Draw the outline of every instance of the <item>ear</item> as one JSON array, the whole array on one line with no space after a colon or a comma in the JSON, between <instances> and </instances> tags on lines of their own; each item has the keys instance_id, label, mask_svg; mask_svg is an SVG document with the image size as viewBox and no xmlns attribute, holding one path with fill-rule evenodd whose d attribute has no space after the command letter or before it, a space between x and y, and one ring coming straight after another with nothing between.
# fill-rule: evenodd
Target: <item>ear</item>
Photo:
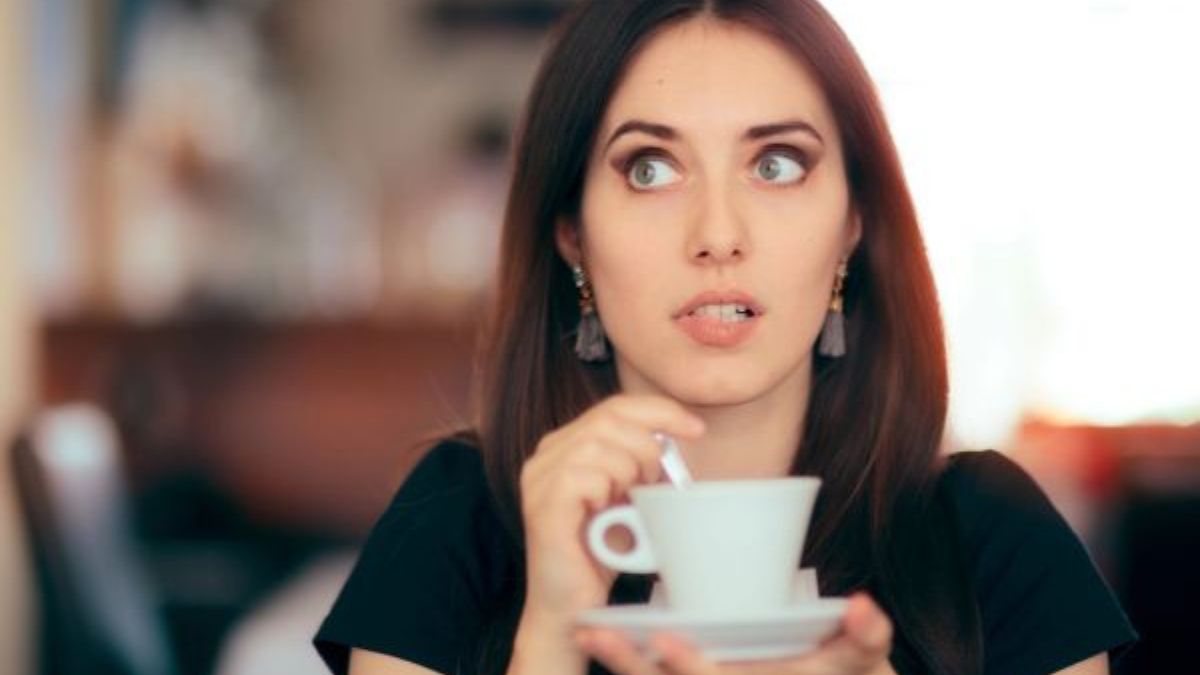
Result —
<instances>
[{"instance_id":1,"label":"ear","mask_svg":"<svg viewBox=\"0 0 1200 675\"><path fill-rule=\"evenodd\" d=\"M572 219L563 216L557 219L555 225L555 244L560 255L569 266L579 265L582 258L581 245L579 235L579 229Z\"/></svg>"},{"instance_id":2,"label":"ear","mask_svg":"<svg viewBox=\"0 0 1200 675\"><path fill-rule=\"evenodd\" d=\"M846 244L843 253L843 258L849 259L861 240L862 234L862 220L860 215L858 209L852 206L849 213L847 223L847 235Z\"/></svg>"}]
</instances>

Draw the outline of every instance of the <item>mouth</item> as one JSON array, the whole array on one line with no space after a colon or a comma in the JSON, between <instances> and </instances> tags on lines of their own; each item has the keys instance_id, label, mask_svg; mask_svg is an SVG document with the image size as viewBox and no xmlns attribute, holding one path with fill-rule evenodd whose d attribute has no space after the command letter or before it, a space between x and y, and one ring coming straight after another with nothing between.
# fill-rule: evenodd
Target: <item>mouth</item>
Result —
<instances>
[{"instance_id":1,"label":"mouth","mask_svg":"<svg viewBox=\"0 0 1200 675\"><path fill-rule=\"evenodd\" d=\"M691 317L702 317L727 323L743 322L757 316L752 307L736 303L721 303L719 304L705 304L689 312L684 316Z\"/></svg>"},{"instance_id":2,"label":"mouth","mask_svg":"<svg viewBox=\"0 0 1200 675\"><path fill-rule=\"evenodd\" d=\"M696 342L704 346L726 348L735 346L747 340L753 333L765 312L760 304L747 294L734 291L702 293L683 306L674 316L675 324Z\"/></svg>"},{"instance_id":3,"label":"mouth","mask_svg":"<svg viewBox=\"0 0 1200 675\"><path fill-rule=\"evenodd\" d=\"M749 294L736 290L730 291L709 291L698 294L686 303L672 317L678 319L690 316L708 317L726 322L742 321L764 315L766 310Z\"/></svg>"}]
</instances>

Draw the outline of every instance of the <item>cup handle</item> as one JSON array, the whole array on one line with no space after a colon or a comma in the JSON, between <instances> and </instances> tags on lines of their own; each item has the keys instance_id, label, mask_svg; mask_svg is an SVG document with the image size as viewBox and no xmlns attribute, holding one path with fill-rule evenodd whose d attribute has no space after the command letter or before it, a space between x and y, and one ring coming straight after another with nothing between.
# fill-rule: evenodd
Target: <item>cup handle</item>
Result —
<instances>
[{"instance_id":1,"label":"cup handle","mask_svg":"<svg viewBox=\"0 0 1200 675\"><path fill-rule=\"evenodd\" d=\"M649 540L641 520L635 508L629 504L610 508L595 516L588 525L587 534L588 547L597 560L607 567L620 572L647 574L657 571L657 565L649 546ZM628 552L613 551L607 544L604 536L608 529L615 525L625 525L633 533L634 547Z\"/></svg>"}]
</instances>

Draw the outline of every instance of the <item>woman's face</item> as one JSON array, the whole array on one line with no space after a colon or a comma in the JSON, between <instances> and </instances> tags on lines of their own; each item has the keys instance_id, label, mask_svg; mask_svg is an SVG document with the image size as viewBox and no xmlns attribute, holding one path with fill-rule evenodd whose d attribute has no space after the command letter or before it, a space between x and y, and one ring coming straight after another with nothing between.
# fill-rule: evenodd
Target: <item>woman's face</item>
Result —
<instances>
[{"instance_id":1,"label":"woman's face","mask_svg":"<svg viewBox=\"0 0 1200 675\"><path fill-rule=\"evenodd\" d=\"M557 229L559 250L571 264L581 260L593 286L599 315L613 347L622 391L663 394L695 406L741 404L781 390L808 386L812 351L828 307L838 264L851 253L861 229L851 209L838 132L824 95L804 65L765 36L740 26L702 19L686 21L659 34L636 56L610 102L587 166L579 230L564 220ZM717 292L709 308L691 311L689 304L704 292ZM755 315L745 318L721 304L757 304Z\"/></svg>"}]
</instances>

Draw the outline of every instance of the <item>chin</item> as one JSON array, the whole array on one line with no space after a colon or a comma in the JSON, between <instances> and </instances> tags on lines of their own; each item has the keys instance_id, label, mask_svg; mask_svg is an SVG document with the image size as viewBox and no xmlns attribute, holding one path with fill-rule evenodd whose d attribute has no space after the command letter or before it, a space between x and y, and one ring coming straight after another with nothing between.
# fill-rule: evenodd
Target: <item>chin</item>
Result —
<instances>
[{"instance_id":1,"label":"chin","mask_svg":"<svg viewBox=\"0 0 1200 675\"><path fill-rule=\"evenodd\" d=\"M742 404L760 397L768 390L768 384L760 378L745 372L735 373L726 372L714 373L703 373L691 372L672 379L666 389L670 395L685 404L697 406L725 406Z\"/></svg>"},{"instance_id":2,"label":"chin","mask_svg":"<svg viewBox=\"0 0 1200 675\"><path fill-rule=\"evenodd\" d=\"M618 379L634 391L658 392L686 405L707 407L740 405L754 401L772 392L796 372L797 365L775 359L745 357L719 360L690 358L678 352L637 354L638 362L645 363L647 367L641 368L617 350Z\"/></svg>"}]
</instances>

